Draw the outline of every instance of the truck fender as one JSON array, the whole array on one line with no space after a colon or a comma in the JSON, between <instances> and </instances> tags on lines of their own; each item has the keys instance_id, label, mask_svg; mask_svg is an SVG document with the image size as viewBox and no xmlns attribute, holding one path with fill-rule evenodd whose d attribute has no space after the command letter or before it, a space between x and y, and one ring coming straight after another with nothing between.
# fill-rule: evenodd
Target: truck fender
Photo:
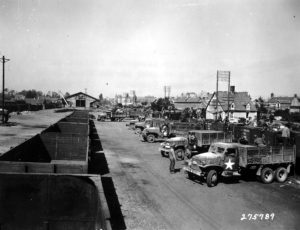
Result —
<instances>
[{"instance_id":1,"label":"truck fender","mask_svg":"<svg viewBox=\"0 0 300 230\"><path fill-rule=\"evenodd\" d=\"M289 175L290 172L291 164L289 164L287 168L287 172Z\"/></svg>"},{"instance_id":2,"label":"truck fender","mask_svg":"<svg viewBox=\"0 0 300 230\"><path fill-rule=\"evenodd\" d=\"M215 170L220 173L222 173L224 171L223 167L222 167L218 165L207 165L209 166L205 167L202 168L203 172L207 172L206 173L210 171L211 170Z\"/></svg>"},{"instance_id":3,"label":"truck fender","mask_svg":"<svg viewBox=\"0 0 300 230\"><path fill-rule=\"evenodd\" d=\"M261 175L261 171L263 167L263 165L260 165L256 173L257 176L260 176Z\"/></svg>"}]
</instances>

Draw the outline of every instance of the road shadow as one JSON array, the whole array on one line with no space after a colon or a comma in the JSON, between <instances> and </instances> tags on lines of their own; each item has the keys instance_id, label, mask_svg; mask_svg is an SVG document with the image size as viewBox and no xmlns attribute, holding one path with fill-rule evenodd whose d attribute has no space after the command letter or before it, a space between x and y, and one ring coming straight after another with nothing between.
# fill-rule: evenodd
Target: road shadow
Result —
<instances>
[{"instance_id":1,"label":"road shadow","mask_svg":"<svg viewBox=\"0 0 300 230\"><path fill-rule=\"evenodd\" d=\"M105 154L103 150L102 144L98 134L95 126L94 121L90 120L90 159L88 172L92 174L100 174L105 197L106 199L110 214L110 220L109 218L111 224L112 230L121 230L126 229L126 225L124 219L124 217L122 213L121 208L113 181L111 177L103 176L104 175L110 173L107 160L106 159Z\"/></svg>"},{"instance_id":2,"label":"road shadow","mask_svg":"<svg viewBox=\"0 0 300 230\"><path fill-rule=\"evenodd\" d=\"M110 213L110 219L109 219L111 224L112 230L121 230L126 229L126 225L124 219L124 217L121 210L121 206L119 202L115 187L111 177L101 177L102 184L103 186L104 192L108 206Z\"/></svg>"},{"instance_id":3,"label":"road shadow","mask_svg":"<svg viewBox=\"0 0 300 230\"><path fill-rule=\"evenodd\" d=\"M97 174L104 175L109 173L109 169L107 160L106 159L100 139L95 126L94 121L90 121L90 136L89 134L90 140L90 160L88 170L90 174Z\"/></svg>"}]
</instances>

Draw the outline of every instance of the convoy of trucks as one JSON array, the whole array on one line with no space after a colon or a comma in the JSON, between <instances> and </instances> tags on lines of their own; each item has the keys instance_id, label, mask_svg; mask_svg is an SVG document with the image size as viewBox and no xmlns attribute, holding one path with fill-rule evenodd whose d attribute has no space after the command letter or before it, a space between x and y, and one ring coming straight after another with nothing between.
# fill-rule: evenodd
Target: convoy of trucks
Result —
<instances>
[{"instance_id":1,"label":"convoy of trucks","mask_svg":"<svg viewBox=\"0 0 300 230\"><path fill-rule=\"evenodd\" d=\"M255 175L262 183L270 183L275 180L282 183L286 181L291 169L295 166L296 152L295 146L283 146L278 136L278 132L266 130L260 127L249 127L238 124L231 125L225 129L221 126L214 130L206 130L202 124L187 122L176 122L167 120L160 118L148 118L142 121L133 118L128 125L140 135L143 141L151 143L158 141L162 141L159 150L161 156L165 157L169 155L170 151L174 151L177 160L186 160L183 170L191 180L206 180L207 185L210 187L216 186L222 177L243 176L248 176ZM112 121L123 121L128 115L109 112L104 116ZM265 135L266 147L259 147L255 145L254 140L256 136ZM242 136L248 140L247 144L237 143ZM215 127L211 125L210 128Z\"/></svg>"}]
</instances>

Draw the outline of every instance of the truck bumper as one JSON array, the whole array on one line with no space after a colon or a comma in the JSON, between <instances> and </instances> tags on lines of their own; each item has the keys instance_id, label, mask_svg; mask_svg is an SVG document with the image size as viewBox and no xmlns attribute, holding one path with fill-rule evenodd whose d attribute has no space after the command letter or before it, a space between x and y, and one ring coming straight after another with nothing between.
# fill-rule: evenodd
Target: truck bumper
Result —
<instances>
[{"instance_id":1,"label":"truck bumper","mask_svg":"<svg viewBox=\"0 0 300 230\"><path fill-rule=\"evenodd\" d=\"M203 171L202 173L201 169L196 170L188 166L184 166L183 169L186 173L190 173L194 174L198 176L203 176Z\"/></svg>"}]
</instances>

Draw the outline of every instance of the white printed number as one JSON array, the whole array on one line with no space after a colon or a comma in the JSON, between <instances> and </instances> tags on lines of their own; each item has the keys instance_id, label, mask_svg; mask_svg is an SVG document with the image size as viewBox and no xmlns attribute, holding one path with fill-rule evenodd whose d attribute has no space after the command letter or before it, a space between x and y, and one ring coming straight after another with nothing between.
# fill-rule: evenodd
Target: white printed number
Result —
<instances>
[{"instance_id":1,"label":"white printed number","mask_svg":"<svg viewBox=\"0 0 300 230\"><path fill-rule=\"evenodd\" d=\"M250 214L244 214L243 212L241 219L241 221L246 220L261 220L261 221L265 220L269 220L273 221L275 217L275 214L274 213L258 214L254 214L248 213Z\"/></svg>"}]
</instances>

